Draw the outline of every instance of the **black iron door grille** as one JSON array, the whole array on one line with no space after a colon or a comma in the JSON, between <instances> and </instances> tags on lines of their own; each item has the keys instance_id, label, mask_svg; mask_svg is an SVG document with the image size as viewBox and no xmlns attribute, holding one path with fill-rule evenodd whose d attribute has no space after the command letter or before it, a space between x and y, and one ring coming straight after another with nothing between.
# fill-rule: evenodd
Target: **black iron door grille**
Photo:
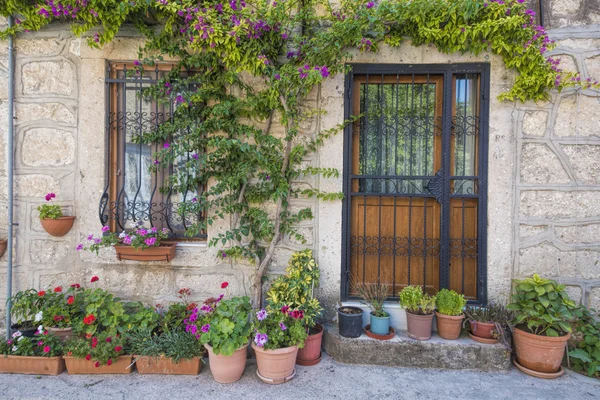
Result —
<instances>
[{"instance_id":1,"label":"black iron door grille","mask_svg":"<svg viewBox=\"0 0 600 400\"><path fill-rule=\"evenodd\" d=\"M464 294L471 303L485 303L487 296L486 280L487 168L489 97L489 64L424 65L384 65L354 64L346 79L345 118L360 114L359 120L345 129L344 150L344 191L342 245L342 300L353 299L350 281L391 284L395 300L400 290L407 285L421 285L427 292L434 293L443 288L450 288Z\"/></svg>"}]
</instances>

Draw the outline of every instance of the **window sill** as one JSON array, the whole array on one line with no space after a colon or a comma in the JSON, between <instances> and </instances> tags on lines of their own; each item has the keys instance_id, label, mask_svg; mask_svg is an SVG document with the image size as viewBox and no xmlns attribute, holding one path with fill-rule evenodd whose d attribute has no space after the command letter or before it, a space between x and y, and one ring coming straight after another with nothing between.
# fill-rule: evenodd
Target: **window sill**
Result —
<instances>
[{"instance_id":1,"label":"window sill","mask_svg":"<svg viewBox=\"0 0 600 400\"><path fill-rule=\"evenodd\" d=\"M177 249L178 248L207 248L208 246L206 242L184 242L186 241L179 242L175 240Z\"/></svg>"}]
</instances>

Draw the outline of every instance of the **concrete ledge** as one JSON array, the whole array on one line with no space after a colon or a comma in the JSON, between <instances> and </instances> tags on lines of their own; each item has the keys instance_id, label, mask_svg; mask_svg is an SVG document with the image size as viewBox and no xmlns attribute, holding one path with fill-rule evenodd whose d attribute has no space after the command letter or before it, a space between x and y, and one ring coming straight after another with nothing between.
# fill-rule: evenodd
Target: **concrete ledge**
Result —
<instances>
[{"instance_id":1,"label":"concrete ledge","mask_svg":"<svg viewBox=\"0 0 600 400\"><path fill-rule=\"evenodd\" d=\"M383 341L369 338L364 334L355 339L346 338L339 335L338 327L333 325L327 325L324 334L324 350L337 361L350 364L377 365L418 368L464 369L486 371L506 371L510 369L510 353L501 344L491 345L480 344L467 337L462 337L454 341L442 339L435 334L429 341L419 341L411 339L407 336L405 331L399 331L394 339Z\"/></svg>"}]
</instances>

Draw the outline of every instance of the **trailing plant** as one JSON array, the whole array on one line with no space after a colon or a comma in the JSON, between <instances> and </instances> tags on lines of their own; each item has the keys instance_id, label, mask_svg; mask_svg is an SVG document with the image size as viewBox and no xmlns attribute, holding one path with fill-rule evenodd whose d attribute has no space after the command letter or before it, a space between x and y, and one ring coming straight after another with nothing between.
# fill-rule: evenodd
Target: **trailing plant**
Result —
<instances>
[{"instance_id":1,"label":"trailing plant","mask_svg":"<svg viewBox=\"0 0 600 400\"><path fill-rule=\"evenodd\" d=\"M435 307L436 297L423 292L422 286L410 286L406 286L403 290L399 292L399 297L400 305L405 308L408 313L419 315L429 315L433 314Z\"/></svg>"},{"instance_id":2,"label":"trailing plant","mask_svg":"<svg viewBox=\"0 0 600 400\"><path fill-rule=\"evenodd\" d=\"M57 219L63 216L62 210L60 206L55 204L43 204L37 207L38 212L39 210L40 219ZM53 193L49 193L44 197L47 202L51 201L57 196Z\"/></svg>"},{"instance_id":3,"label":"trailing plant","mask_svg":"<svg viewBox=\"0 0 600 400\"><path fill-rule=\"evenodd\" d=\"M152 247L159 247L163 241L169 238L168 228L164 228L160 230L156 227L148 228L143 228L141 220L133 224L133 230L129 232L123 231L118 236L115 232L110 232L110 228L107 226L102 227L102 236L96 238L92 234L88 235L87 240L92 243L88 246L79 243L76 250L88 250L98 254L101 248L106 247L111 247L118 245L130 246L136 249L146 249Z\"/></svg>"},{"instance_id":4,"label":"trailing plant","mask_svg":"<svg viewBox=\"0 0 600 400\"><path fill-rule=\"evenodd\" d=\"M115 335L111 335L107 333L103 333L89 338L73 337L69 338L65 344L64 349L65 353L69 356L87 360L94 363L95 367L99 367L102 365L106 365L110 366L117 358L125 353L125 340L123 336Z\"/></svg>"},{"instance_id":5,"label":"trailing plant","mask_svg":"<svg viewBox=\"0 0 600 400\"><path fill-rule=\"evenodd\" d=\"M535 273L531 278L526 278L522 280L514 280L515 286L515 292L512 296L512 301L507 308L515 312L515 317L512 323L518 328L522 328L534 334L553 337L562 336L572 331L570 323L574 317L572 310L576 305L569 297L565 290L566 286L553 280L542 278Z\"/></svg>"},{"instance_id":6,"label":"trailing plant","mask_svg":"<svg viewBox=\"0 0 600 400\"><path fill-rule=\"evenodd\" d=\"M286 275L278 277L272 284L270 289L267 293L268 310L275 310L287 305L293 309L302 310L304 314L303 322L307 330L315 326L318 318L322 315L323 309L319 301L314 295L314 290L319 284L320 273L318 265L312 256L312 250L307 249L293 254L286 269Z\"/></svg>"},{"instance_id":7,"label":"trailing plant","mask_svg":"<svg viewBox=\"0 0 600 400\"><path fill-rule=\"evenodd\" d=\"M580 372L585 372L590 376L594 376L600 379L600 316L595 310L579 305L572 311L576 319L573 325L573 336L569 343L572 348L568 353L573 369Z\"/></svg>"},{"instance_id":8,"label":"trailing plant","mask_svg":"<svg viewBox=\"0 0 600 400\"><path fill-rule=\"evenodd\" d=\"M368 305L372 310L371 314L377 317L383 318L390 316L384 309L385 301L391 292L390 285L381 283L370 283L352 282L351 285L353 290L362 298L364 303Z\"/></svg>"},{"instance_id":9,"label":"trailing plant","mask_svg":"<svg viewBox=\"0 0 600 400\"><path fill-rule=\"evenodd\" d=\"M441 289L436 296L436 308L439 313L445 315L454 316L458 316L463 314L463 310L467 302L463 295L456 292L452 290L446 289Z\"/></svg>"},{"instance_id":10,"label":"trailing plant","mask_svg":"<svg viewBox=\"0 0 600 400\"><path fill-rule=\"evenodd\" d=\"M511 324L514 318L513 312L501 304L493 303L489 303L486 307L474 306L466 306L464 313L467 317L462 326L470 322L479 323L490 323L494 324L494 329L491 330L492 337L499 340L504 346L510 349L511 348L509 339L511 332Z\"/></svg>"},{"instance_id":11,"label":"trailing plant","mask_svg":"<svg viewBox=\"0 0 600 400\"><path fill-rule=\"evenodd\" d=\"M127 339L128 347L133 355L140 356L159 357L163 356L171 359L177 363L184 358L184 360L202 356L203 350L201 343L197 340L195 336L182 330L173 330L157 334L146 328L132 331L127 334Z\"/></svg>"},{"instance_id":12,"label":"trailing plant","mask_svg":"<svg viewBox=\"0 0 600 400\"><path fill-rule=\"evenodd\" d=\"M24 337L20 331L13 332L11 339L7 340L4 337L0 338L0 354L6 355L25 356L50 357L56 357L63 354L63 347L60 339L40 326L40 328L33 337Z\"/></svg>"},{"instance_id":13,"label":"trailing plant","mask_svg":"<svg viewBox=\"0 0 600 400\"><path fill-rule=\"evenodd\" d=\"M294 310L287 306L284 306L280 309L270 310L262 309L256 312L253 320L254 336L253 340L256 346L269 350L274 350L287 347L296 346L303 348L307 335L302 320L305 314L300 310Z\"/></svg>"}]
</instances>

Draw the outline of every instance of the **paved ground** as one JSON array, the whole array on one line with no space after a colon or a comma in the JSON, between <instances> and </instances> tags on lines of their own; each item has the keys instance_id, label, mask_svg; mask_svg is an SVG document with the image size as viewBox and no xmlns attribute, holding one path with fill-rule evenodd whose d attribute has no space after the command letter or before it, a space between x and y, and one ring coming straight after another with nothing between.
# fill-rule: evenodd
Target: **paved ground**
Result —
<instances>
[{"instance_id":1,"label":"paved ground","mask_svg":"<svg viewBox=\"0 0 600 400\"><path fill-rule=\"evenodd\" d=\"M570 399L600 399L600 380L591 379L569 371L561 378L554 380L545 380L529 377L514 369L507 373L491 373L451 370L431 370L347 365L338 363L325 355L323 361L316 367L298 367L297 376L293 381L282 385L270 386L261 382L257 377L255 364L250 360L241 381L228 385L220 385L213 380L206 364L198 377L140 375L136 373L120 376L70 376L65 373L57 377L46 377L0 374L0 399L81 399L141 399L145 400L160 399L266 399L412 399Z\"/></svg>"}]
</instances>

